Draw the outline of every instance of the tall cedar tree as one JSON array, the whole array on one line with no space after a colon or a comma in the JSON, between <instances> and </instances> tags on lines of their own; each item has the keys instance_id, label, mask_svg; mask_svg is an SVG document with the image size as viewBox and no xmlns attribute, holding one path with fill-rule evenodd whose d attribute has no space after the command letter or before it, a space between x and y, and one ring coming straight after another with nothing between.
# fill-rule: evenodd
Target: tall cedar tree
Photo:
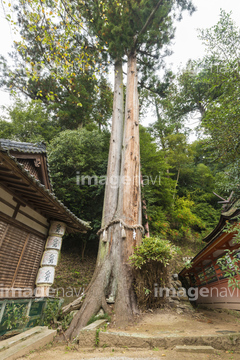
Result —
<instances>
[{"instance_id":1,"label":"tall cedar tree","mask_svg":"<svg viewBox=\"0 0 240 360\"><path fill-rule=\"evenodd\" d=\"M120 1L89 1L85 3L85 15L88 19L93 33L97 36L102 47L106 49L114 62L115 76L113 113L107 176L102 222L102 231L100 237L99 249L96 269L88 289L84 303L78 313L74 318L66 334L70 338L75 337L93 314L97 313L102 306L105 312L110 312L106 301L107 297L115 302L114 310L116 315L116 321L118 325L126 325L137 311L136 298L134 293L132 272L127 259L133 252L135 246L140 244L142 236L141 227L140 155L139 150L139 109L138 94L137 59L139 58L141 67L147 69L157 65L161 48L170 41L173 36L173 23L174 9L194 11L191 1L165 1L147 0L139 1L128 0ZM127 58L127 79L124 122L123 80L122 63ZM123 227L126 232L123 237Z\"/></svg>"},{"instance_id":2,"label":"tall cedar tree","mask_svg":"<svg viewBox=\"0 0 240 360\"><path fill-rule=\"evenodd\" d=\"M71 84L73 72L69 71L71 63L67 50L70 44L70 33L74 37L81 27L81 34L88 21L91 32L78 46L83 58L89 63L89 53L86 43L90 35L96 39L95 48L102 54L108 54L114 63L115 75L113 113L107 176L107 180L102 221L102 229L107 229L101 233L97 263L94 275L88 289L85 300L81 308L74 318L66 334L71 339L76 336L92 315L97 313L102 306L106 313L110 311L105 298L110 297L115 303L116 320L118 325L127 324L137 310L136 299L133 288L132 272L127 259L133 252L135 246L141 243L141 203L140 180L139 127L139 113L137 63L146 78L148 69L152 70L160 62L160 51L174 36L173 21L184 9L192 12L194 8L190 0L125 0L121 1L109 0L70 1L54 2L34 0L30 2L26 0L20 0L30 11L23 14L36 22L40 19L44 19L43 25L39 25L44 28L39 41L43 44L50 43L48 56L50 63L63 66L63 70L68 72L67 82ZM125 109L124 108L123 94L122 65L123 61L127 61L127 79ZM61 25L59 33L61 39L56 45L52 40ZM54 11L62 18L61 22L54 20ZM59 84L63 77L52 71ZM19 45L19 49L25 49L25 38ZM50 2L52 6L52 11L46 9ZM27 29L32 32L36 25ZM54 94L50 92L47 97L51 98ZM123 227L125 227L125 236L123 236Z\"/></svg>"}]
</instances>

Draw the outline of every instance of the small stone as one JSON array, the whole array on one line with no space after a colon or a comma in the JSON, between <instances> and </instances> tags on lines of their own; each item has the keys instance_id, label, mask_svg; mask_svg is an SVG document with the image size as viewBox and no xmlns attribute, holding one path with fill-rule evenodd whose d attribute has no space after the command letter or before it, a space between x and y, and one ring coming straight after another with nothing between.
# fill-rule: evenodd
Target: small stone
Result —
<instances>
[{"instance_id":1,"label":"small stone","mask_svg":"<svg viewBox=\"0 0 240 360\"><path fill-rule=\"evenodd\" d=\"M174 300L171 301L170 299L169 304L170 306L174 308L176 308L178 306L179 302Z\"/></svg>"},{"instance_id":2,"label":"small stone","mask_svg":"<svg viewBox=\"0 0 240 360\"><path fill-rule=\"evenodd\" d=\"M108 300L107 298L106 301L108 304L114 304L115 302L115 300L113 296L109 296Z\"/></svg>"},{"instance_id":3,"label":"small stone","mask_svg":"<svg viewBox=\"0 0 240 360\"><path fill-rule=\"evenodd\" d=\"M183 310L189 309L188 306L187 306L180 304L177 306L181 309L185 309Z\"/></svg>"},{"instance_id":4,"label":"small stone","mask_svg":"<svg viewBox=\"0 0 240 360\"><path fill-rule=\"evenodd\" d=\"M101 308L97 315L98 316L103 316L104 314L103 308L102 310Z\"/></svg>"},{"instance_id":5,"label":"small stone","mask_svg":"<svg viewBox=\"0 0 240 360\"><path fill-rule=\"evenodd\" d=\"M183 314L183 311L179 309L177 309L177 314L180 314L178 315Z\"/></svg>"},{"instance_id":6,"label":"small stone","mask_svg":"<svg viewBox=\"0 0 240 360\"><path fill-rule=\"evenodd\" d=\"M173 274L172 277L173 280L176 281L178 280L178 274Z\"/></svg>"}]
</instances>

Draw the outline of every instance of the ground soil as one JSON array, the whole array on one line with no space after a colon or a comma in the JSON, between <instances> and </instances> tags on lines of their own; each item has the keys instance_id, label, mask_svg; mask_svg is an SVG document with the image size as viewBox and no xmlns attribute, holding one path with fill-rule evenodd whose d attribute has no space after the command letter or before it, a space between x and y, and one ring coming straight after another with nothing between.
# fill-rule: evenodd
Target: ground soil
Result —
<instances>
[{"instance_id":1,"label":"ground soil","mask_svg":"<svg viewBox=\"0 0 240 360\"><path fill-rule=\"evenodd\" d=\"M150 360L157 360L161 359L172 360L235 360L240 360L240 353L230 351L217 351L216 354L184 353L180 353L170 349L156 349L152 350L136 349L121 349L111 348L104 349L100 348L84 350L82 349L76 349L66 346L53 345L49 348L46 348L30 354L26 357L19 358L15 360L22 360L26 359L33 360L51 360L55 359L60 360L94 360L98 359L119 360L136 360L141 359Z\"/></svg>"},{"instance_id":2,"label":"ground soil","mask_svg":"<svg viewBox=\"0 0 240 360\"><path fill-rule=\"evenodd\" d=\"M186 307L183 311L178 308L174 309L166 308L149 311L138 317L133 324L121 330L121 332L131 333L141 333L150 336L158 336L174 334L181 336L197 336L214 334L235 333L233 332L240 333L240 312L225 310L213 310L195 309L186 303ZM114 332L118 330L115 326L110 326L109 332L110 331Z\"/></svg>"},{"instance_id":3,"label":"ground soil","mask_svg":"<svg viewBox=\"0 0 240 360\"><path fill-rule=\"evenodd\" d=\"M178 315L179 309L169 309L151 311L143 314L134 320L136 321L126 328L116 328L114 324L110 325L108 331L114 332L118 331L129 333L140 333L151 336L161 336L173 334L181 336L186 336L193 335L198 336L212 334L223 334L226 332L240 332L240 313L233 311L217 310L187 309ZM102 359L134 360L141 359L152 359L183 360L187 359L192 360L213 360L217 359L226 360L230 359L235 360L240 360L240 352L230 350L226 351L221 351L217 350L215 354L204 354L180 353L173 350L175 349L166 349L156 348L151 350L141 349L117 349L110 346L107 348L101 348L83 349L79 348L75 345L53 343L43 348L28 355L26 359L33 360L51 360L55 358L59 360ZM22 360L25 358L20 358L18 360Z\"/></svg>"},{"instance_id":4,"label":"ground soil","mask_svg":"<svg viewBox=\"0 0 240 360\"><path fill-rule=\"evenodd\" d=\"M186 302L180 302L185 306L178 308L168 308L151 310L135 318L134 322L126 328L119 329L114 324L114 315L107 331L116 332L139 333L150 336L161 336L175 334L178 336L197 336L213 334L223 334L226 332L235 332L240 333L240 312L220 310L212 310L194 309ZM152 360L162 359L173 360L218 360L240 360L240 352L230 350L226 351L217 351L216 354L199 354L181 353L177 352L172 349L164 349L158 348L150 350L142 349L117 349L112 347L104 348L83 349L64 343L58 343L54 342L37 351L35 351L25 357L17 359L42 360L49 360L56 359L60 360L101 359L135 360L139 359ZM62 253L62 257L57 270L55 286L67 289L69 285L76 288L85 287L89 282L93 273L96 259L95 257L83 259L75 252L71 254L67 253ZM74 300L75 296L65 298L65 303ZM179 261L179 267L183 266Z\"/></svg>"}]
</instances>

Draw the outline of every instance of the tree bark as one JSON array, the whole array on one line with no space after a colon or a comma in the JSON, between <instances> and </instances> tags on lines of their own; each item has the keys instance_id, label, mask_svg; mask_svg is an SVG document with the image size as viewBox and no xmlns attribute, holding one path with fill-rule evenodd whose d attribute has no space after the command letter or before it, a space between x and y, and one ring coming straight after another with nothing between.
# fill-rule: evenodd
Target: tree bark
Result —
<instances>
[{"instance_id":1,"label":"tree bark","mask_svg":"<svg viewBox=\"0 0 240 360\"><path fill-rule=\"evenodd\" d=\"M120 61L115 61L115 73L114 92L113 107L112 124L110 144L108 160L107 179L105 190L104 203L102 219L102 227L108 224L113 218L117 210L118 204L118 190L120 177L121 167L121 156L122 146L124 115L123 83L123 79L122 64Z\"/></svg>"},{"instance_id":2,"label":"tree bark","mask_svg":"<svg viewBox=\"0 0 240 360\"><path fill-rule=\"evenodd\" d=\"M127 324L137 310L137 305L133 287L132 270L128 262L128 258L133 252L134 247L141 242L141 231L130 227L141 223L140 163L139 144L139 108L138 101L136 55L131 53L128 62L127 87L124 132L124 139L122 139L123 129L123 98L122 65L119 61L115 63L115 80L113 114L106 187L102 220L102 228L107 229L101 232L96 268L81 309L75 316L66 334L67 338L72 339L77 336L81 328L85 326L91 316L96 314L102 307L105 312L109 312L106 297L115 302L114 308L116 317L116 322L118 326ZM127 226L124 237L122 234L124 222Z\"/></svg>"},{"instance_id":3,"label":"tree bark","mask_svg":"<svg viewBox=\"0 0 240 360\"><path fill-rule=\"evenodd\" d=\"M119 193L118 208L117 212L119 217L128 225L133 226L142 223L141 212L141 196L140 173L140 158L139 135L139 111L137 67L136 53L131 53L128 57L127 86L126 97L124 129L121 174L121 179ZM142 235L139 229L135 231L131 229L125 229L126 233L126 238L122 242L122 251L121 268L122 274L118 282L118 290L115 305L116 321L117 325L122 326L127 324L137 310L136 298L133 289L133 277L132 270L128 262L128 258L132 255L135 246L140 244L142 239Z\"/></svg>"}]
</instances>

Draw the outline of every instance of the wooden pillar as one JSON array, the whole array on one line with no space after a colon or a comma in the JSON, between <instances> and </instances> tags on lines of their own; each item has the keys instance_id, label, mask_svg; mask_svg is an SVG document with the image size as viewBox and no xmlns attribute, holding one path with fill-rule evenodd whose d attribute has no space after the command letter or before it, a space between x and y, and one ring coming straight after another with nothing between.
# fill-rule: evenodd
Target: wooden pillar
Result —
<instances>
[{"instance_id":1,"label":"wooden pillar","mask_svg":"<svg viewBox=\"0 0 240 360\"><path fill-rule=\"evenodd\" d=\"M62 222L57 221L53 221L50 226L49 235L47 239L45 250L43 254L41 262L41 266L39 269L36 281L35 297L49 297L49 290L51 286L54 282L55 272L55 268L57 265L61 248L62 242L62 238L65 233L66 228L66 224Z\"/></svg>"}]
</instances>

